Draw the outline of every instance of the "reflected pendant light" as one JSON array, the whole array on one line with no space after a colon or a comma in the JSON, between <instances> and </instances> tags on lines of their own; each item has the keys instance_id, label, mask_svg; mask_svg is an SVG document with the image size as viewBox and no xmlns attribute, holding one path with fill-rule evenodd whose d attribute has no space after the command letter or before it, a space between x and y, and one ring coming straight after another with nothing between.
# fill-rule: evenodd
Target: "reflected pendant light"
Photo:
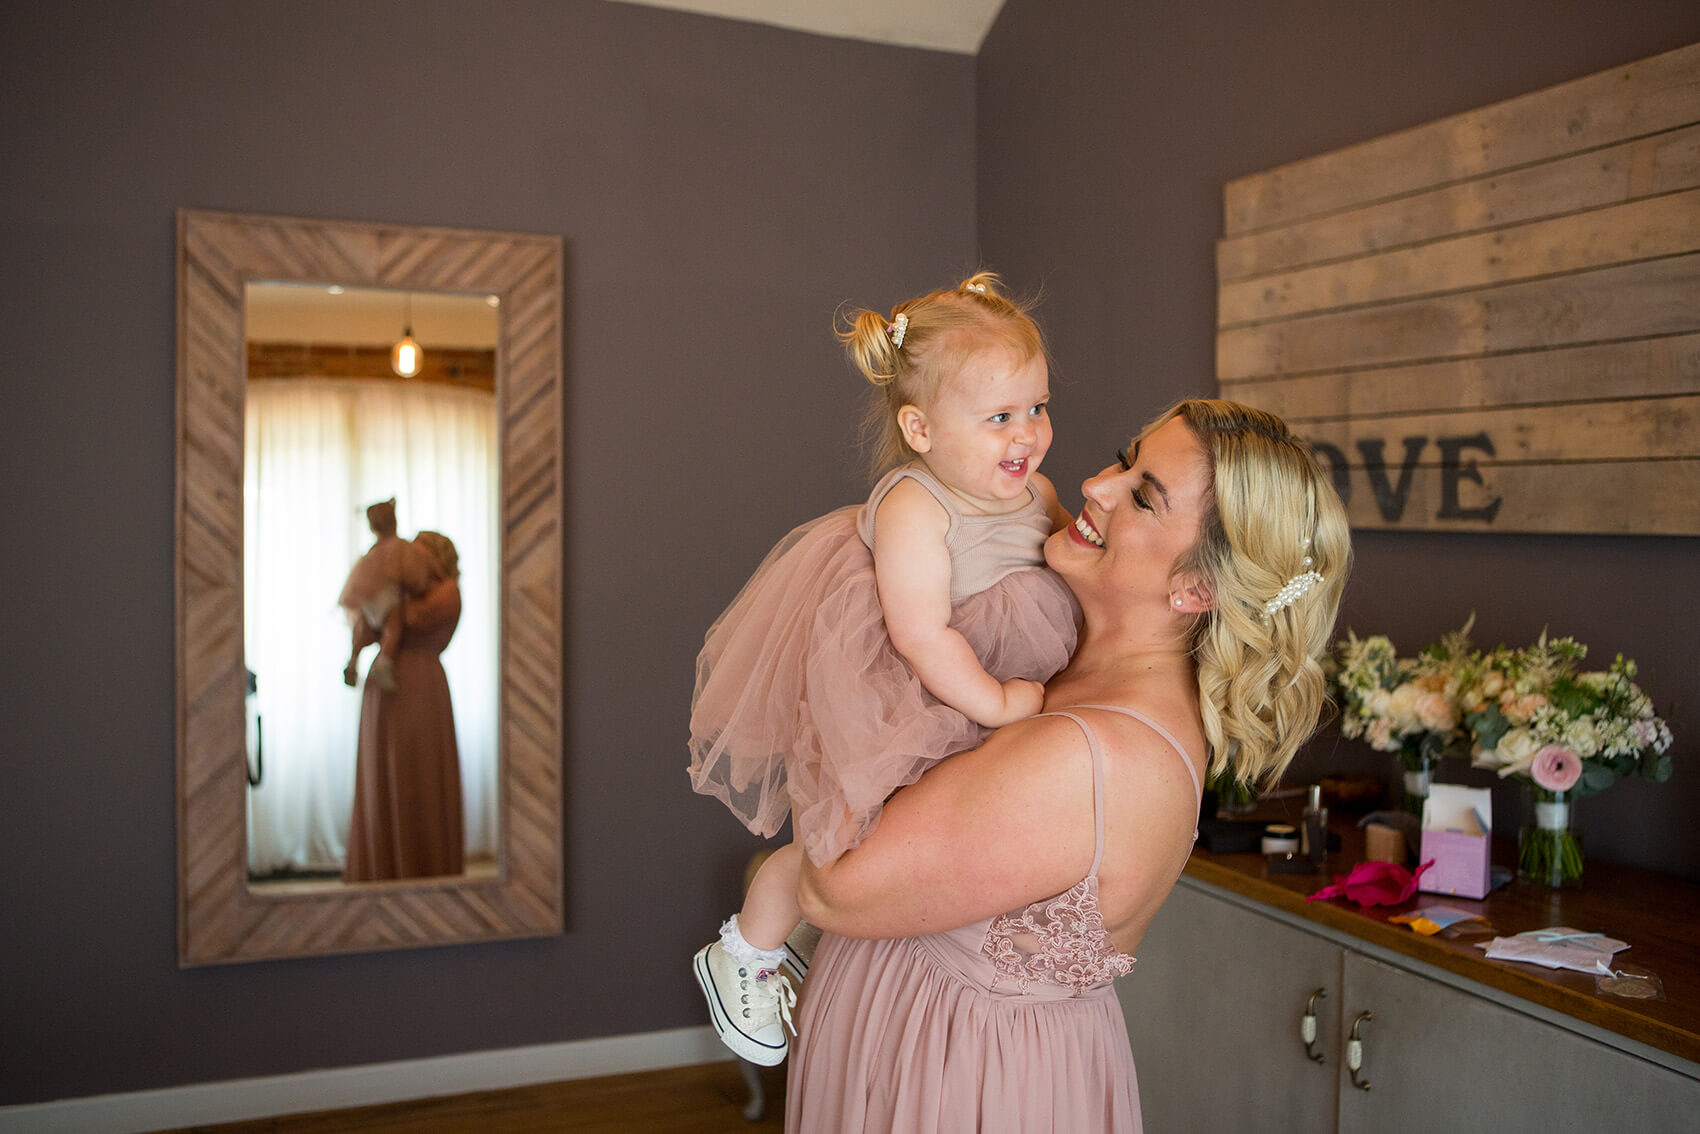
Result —
<instances>
[{"instance_id":1,"label":"reflected pendant light","mask_svg":"<svg viewBox=\"0 0 1700 1134\"><path fill-rule=\"evenodd\" d=\"M420 346L412 337L411 324L411 293L407 293L405 301L404 329L402 338L397 341L392 348L390 359L392 369L399 377L410 378L418 374L422 365L422 352Z\"/></svg>"}]
</instances>

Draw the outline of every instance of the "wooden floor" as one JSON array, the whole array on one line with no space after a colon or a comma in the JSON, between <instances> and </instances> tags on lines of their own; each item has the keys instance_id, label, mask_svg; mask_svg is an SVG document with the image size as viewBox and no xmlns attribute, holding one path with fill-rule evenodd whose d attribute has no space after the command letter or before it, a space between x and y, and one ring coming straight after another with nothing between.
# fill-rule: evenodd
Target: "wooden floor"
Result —
<instances>
[{"instance_id":1,"label":"wooden floor","mask_svg":"<svg viewBox=\"0 0 1700 1134\"><path fill-rule=\"evenodd\" d=\"M783 1131L784 1067L766 1069L762 1076L767 1098L766 1115L759 1121L747 1121L741 1114L749 1094L735 1062L718 1063L343 1110L190 1128L170 1134L458 1134L472 1130L484 1134L539 1134L563 1131L586 1134L763 1134Z\"/></svg>"}]
</instances>

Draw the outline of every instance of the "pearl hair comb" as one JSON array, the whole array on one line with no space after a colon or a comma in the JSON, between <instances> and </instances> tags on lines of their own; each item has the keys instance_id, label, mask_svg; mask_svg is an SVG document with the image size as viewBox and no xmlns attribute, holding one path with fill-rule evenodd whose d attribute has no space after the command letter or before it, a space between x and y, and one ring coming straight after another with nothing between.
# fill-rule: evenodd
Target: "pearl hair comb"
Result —
<instances>
[{"instance_id":1,"label":"pearl hair comb","mask_svg":"<svg viewBox=\"0 0 1700 1134\"><path fill-rule=\"evenodd\" d=\"M1307 553L1312 542L1307 536L1303 544L1307 552L1300 564L1305 570L1287 580L1275 597L1265 604L1264 610L1267 617L1292 604L1323 580L1323 576L1311 568L1315 560Z\"/></svg>"},{"instance_id":2,"label":"pearl hair comb","mask_svg":"<svg viewBox=\"0 0 1700 1134\"><path fill-rule=\"evenodd\" d=\"M907 313L899 313L887 327L887 333L894 349L901 349L904 341L909 320Z\"/></svg>"}]
</instances>

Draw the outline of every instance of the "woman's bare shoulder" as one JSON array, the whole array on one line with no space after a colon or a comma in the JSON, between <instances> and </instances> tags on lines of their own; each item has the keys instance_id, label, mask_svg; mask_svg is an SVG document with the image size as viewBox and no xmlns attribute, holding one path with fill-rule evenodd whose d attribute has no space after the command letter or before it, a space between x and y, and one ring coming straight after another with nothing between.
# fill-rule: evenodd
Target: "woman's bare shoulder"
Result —
<instances>
[{"instance_id":1,"label":"woman's bare shoulder","mask_svg":"<svg viewBox=\"0 0 1700 1134\"><path fill-rule=\"evenodd\" d=\"M1126 805L1138 808L1161 797L1165 808L1177 798L1190 798L1194 804L1206 770L1209 756L1196 708L1184 698L1151 697L1084 704L1057 710L1072 713L1084 721L1097 739L1105 767L1105 791L1111 795L1110 804L1120 795Z\"/></svg>"}]
</instances>

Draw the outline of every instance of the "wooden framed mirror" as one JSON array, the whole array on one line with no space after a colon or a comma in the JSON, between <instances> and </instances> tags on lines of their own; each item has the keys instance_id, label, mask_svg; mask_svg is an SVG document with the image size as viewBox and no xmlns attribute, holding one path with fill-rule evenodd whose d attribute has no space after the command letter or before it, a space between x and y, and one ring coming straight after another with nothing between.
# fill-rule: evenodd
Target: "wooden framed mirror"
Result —
<instances>
[{"instance_id":1,"label":"wooden framed mirror","mask_svg":"<svg viewBox=\"0 0 1700 1134\"><path fill-rule=\"evenodd\" d=\"M562 726L561 243L558 237L184 210L178 214L178 405L176 543L179 963L187 966L549 935L563 929L561 750ZM343 688L335 673L350 655L346 625L338 657L322 620L339 616L337 588L312 571L298 535L256 543L255 466L258 362L277 343L256 342L249 326L274 325L275 300L321 293L397 310L395 337L414 338L437 368L431 380L456 387L479 436L489 474L469 474L473 512L448 508L427 484L394 509L404 539L416 529L457 527L468 554L437 553L435 578L454 578L454 620L430 657L446 681L442 704L462 701L479 724L453 723L463 749L480 748L489 782L474 786L488 821L450 806L479 844L462 862L457 826L454 865L359 873L347 848L306 855L304 868L279 872L256 850L257 794L278 763L268 772L263 723L250 709L256 685L251 638L269 636L309 653L315 710L275 700L273 718L337 717L329 748L331 799L314 801L331 844L342 841L349 797L363 790L370 715L392 688L368 670L359 690ZM302 377L301 386L351 381L332 356L389 358L389 348L343 342L358 335L275 333L293 339L298 359L262 375ZM349 490L376 504L389 479L331 478L362 486L310 500L332 549L383 535L351 516ZM274 582L256 583L255 560L282 568L265 578L309 578L308 612L261 633L254 615L283 601ZM488 341L438 352L424 328L425 313L449 306L488 327ZM309 452L306 461L266 475L267 492L308 478L287 472L327 464ZM406 370L397 360L389 373L359 373L373 390ZM398 592L393 609L427 605L423 592ZM478 660L451 664L458 636ZM440 449L414 464L445 466Z\"/></svg>"}]
</instances>

